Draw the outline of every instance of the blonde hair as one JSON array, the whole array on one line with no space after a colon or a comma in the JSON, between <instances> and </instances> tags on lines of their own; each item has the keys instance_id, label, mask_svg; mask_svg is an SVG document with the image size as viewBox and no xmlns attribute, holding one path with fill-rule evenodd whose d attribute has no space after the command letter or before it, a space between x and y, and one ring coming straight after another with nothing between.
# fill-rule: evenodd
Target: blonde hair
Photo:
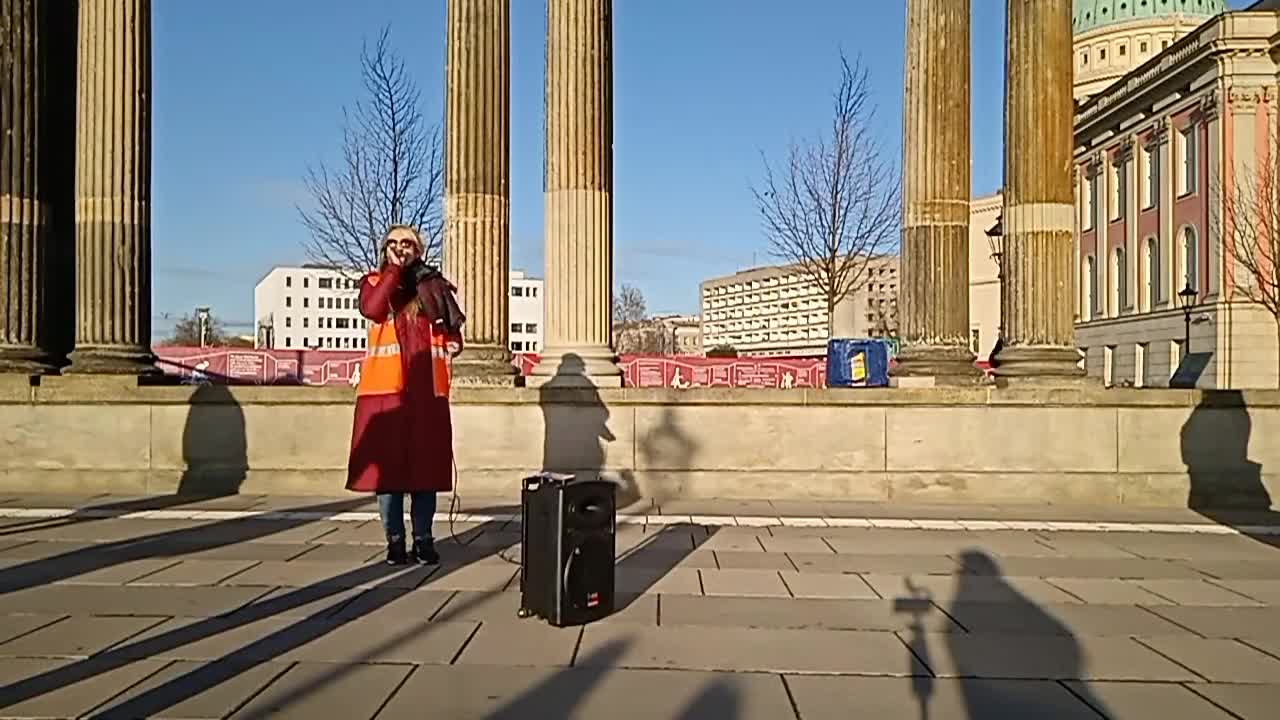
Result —
<instances>
[{"instance_id":1,"label":"blonde hair","mask_svg":"<svg viewBox=\"0 0 1280 720\"><path fill-rule=\"evenodd\" d=\"M411 233L418 246L419 255L425 253L425 243L419 230L414 226L407 224L391 224L384 235L381 244L381 256L379 272L384 272L389 264L387 253L390 237L396 230L405 230ZM422 308L420 301L415 291L413 296L399 312L410 316L421 312ZM395 312L391 311L388 316L388 320L394 316Z\"/></svg>"}]
</instances>

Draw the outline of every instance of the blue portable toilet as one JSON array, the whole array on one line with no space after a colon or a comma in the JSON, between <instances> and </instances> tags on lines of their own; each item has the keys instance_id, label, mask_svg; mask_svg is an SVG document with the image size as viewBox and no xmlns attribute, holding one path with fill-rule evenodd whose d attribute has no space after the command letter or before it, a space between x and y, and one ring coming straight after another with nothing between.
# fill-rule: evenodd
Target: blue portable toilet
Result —
<instances>
[{"instance_id":1,"label":"blue portable toilet","mask_svg":"<svg viewBox=\"0 0 1280 720\"><path fill-rule=\"evenodd\" d=\"M887 387L889 383L888 372L889 368L888 349L884 341L869 339L833 339L828 342L826 372L826 387Z\"/></svg>"}]
</instances>

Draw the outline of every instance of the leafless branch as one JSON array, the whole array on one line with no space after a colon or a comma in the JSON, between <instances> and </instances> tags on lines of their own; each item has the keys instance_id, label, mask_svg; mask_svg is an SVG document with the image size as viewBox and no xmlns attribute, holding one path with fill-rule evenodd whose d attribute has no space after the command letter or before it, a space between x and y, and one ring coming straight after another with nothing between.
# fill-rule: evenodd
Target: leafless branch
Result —
<instances>
[{"instance_id":1,"label":"leafless branch","mask_svg":"<svg viewBox=\"0 0 1280 720\"><path fill-rule=\"evenodd\" d=\"M772 256L799 269L824 294L830 322L836 305L862 285L869 263L891 248L899 232L900 184L895 166L888 158L874 134L875 109L871 96L868 70L856 59L852 64L841 54L841 81L833 97L833 115L829 132L805 144L792 144L786 162L776 167L766 160L762 184L752 187Z\"/></svg>"},{"instance_id":2,"label":"leafless branch","mask_svg":"<svg viewBox=\"0 0 1280 720\"><path fill-rule=\"evenodd\" d=\"M421 92L407 70L404 60L390 47L390 26L384 28L374 45L364 44L360 60L365 96L351 108L343 108L341 160L332 167L323 162L307 169L303 181L312 200L311 207L297 209L308 234L303 246L311 261L358 274L378 265L379 242L391 224L408 224L419 228L426 242L428 257L439 257L442 225L443 155L440 125L426 123L421 110Z\"/></svg>"}]
</instances>

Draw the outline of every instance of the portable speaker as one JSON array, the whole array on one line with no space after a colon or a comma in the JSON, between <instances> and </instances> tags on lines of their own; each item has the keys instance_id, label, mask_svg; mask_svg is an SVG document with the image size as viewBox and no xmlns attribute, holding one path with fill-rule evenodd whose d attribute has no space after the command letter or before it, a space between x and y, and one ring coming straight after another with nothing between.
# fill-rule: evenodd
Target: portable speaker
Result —
<instances>
[{"instance_id":1,"label":"portable speaker","mask_svg":"<svg viewBox=\"0 0 1280 720\"><path fill-rule=\"evenodd\" d=\"M616 519L615 484L605 481L578 481L573 476L544 473L524 479L522 489L521 617L539 616L555 627L583 625L608 616L615 607L615 541Z\"/></svg>"}]
</instances>

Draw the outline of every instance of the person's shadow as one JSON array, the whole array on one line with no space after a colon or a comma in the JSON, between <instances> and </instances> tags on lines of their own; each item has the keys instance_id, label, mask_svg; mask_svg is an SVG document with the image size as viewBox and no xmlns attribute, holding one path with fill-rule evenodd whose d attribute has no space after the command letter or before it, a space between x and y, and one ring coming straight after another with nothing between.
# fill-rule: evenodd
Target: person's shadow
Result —
<instances>
[{"instance_id":1,"label":"person's shadow","mask_svg":"<svg viewBox=\"0 0 1280 720\"><path fill-rule=\"evenodd\" d=\"M183 497L212 497L238 494L245 480L248 470L246 429L243 410L228 387L220 384L205 384L198 387L192 394L183 433L182 448L184 467L177 489L177 495Z\"/></svg>"},{"instance_id":2,"label":"person's shadow","mask_svg":"<svg viewBox=\"0 0 1280 720\"><path fill-rule=\"evenodd\" d=\"M1280 513L1273 511L1273 500L1263 481L1261 464L1250 460L1248 455L1252 424L1244 394L1237 390L1203 391L1202 398L1180 430L1181 457L1189 476L1188 507L1221 524L1233 527L1255 524L1280 524Z\"/></svg>"}]
</instances>

